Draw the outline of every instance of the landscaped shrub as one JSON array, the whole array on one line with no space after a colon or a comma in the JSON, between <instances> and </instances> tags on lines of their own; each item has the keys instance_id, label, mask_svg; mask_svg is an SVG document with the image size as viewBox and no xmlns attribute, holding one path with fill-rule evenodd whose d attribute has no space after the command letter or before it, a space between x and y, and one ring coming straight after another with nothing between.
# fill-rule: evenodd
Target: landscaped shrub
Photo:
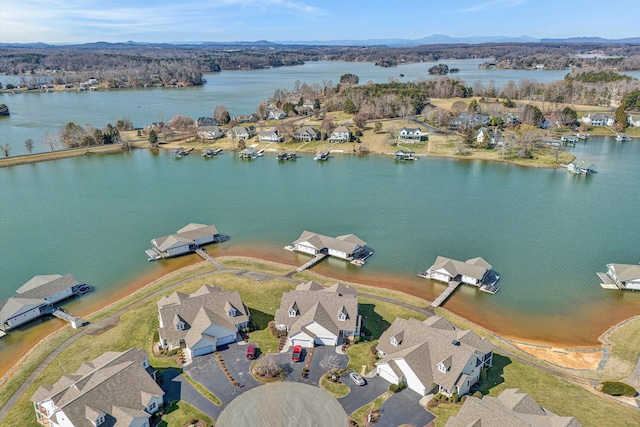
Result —
<instances>
[{"instance_id":1,"label":"landscaped shrub","mask_svg":"<svg viewBox=\"0 0 640 427\"><path fill-rule=\"evenodd\" d=\"M454 403L458 403L460 399L459 395L457 393L453 393L450 400Z\"/></svg>"},{"instance_id":2,"label":"landscaped shrub","mask_svg":"<svg viewBox=\"0 0 640 427\"><path fill-rule=\"evenodd\" d=\"M625 383L617 382L602 382L602 392L614 396L627 396L634 397L637 393L635 388Z\"/></svg>"},{"instance_id":3,"label":"landscaped shrub","mask_svg":"<svg viewBox=\"0 0 640 427\"><path fill-rule=\"evenodd\" d=\"M478 398L482 398L483 395L481 391L477 390L479 391L475 391L472 395L474 397Z\"/></svg>"},{"instance_id":4,"label":"landscaped shrub","mask_svg":"<svg viewBox=\"0 0 640 427\"><path fill-rule=\"evenodd\" d=\"M405 382L401 382L398 384L391 384L389 387L389 391L396 393L402 390L407 387L407 383Z\"/></svg>"}]
</instances>

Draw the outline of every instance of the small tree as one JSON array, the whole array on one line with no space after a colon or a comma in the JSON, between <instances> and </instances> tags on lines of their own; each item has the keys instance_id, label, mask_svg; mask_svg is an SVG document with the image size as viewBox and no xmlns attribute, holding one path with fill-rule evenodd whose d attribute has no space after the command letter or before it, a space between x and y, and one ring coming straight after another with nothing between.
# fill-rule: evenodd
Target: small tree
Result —
<instances>
[{"instance_id":1,"label":"small tree","mask_svg":"<svg viewBox=\"0 0 640 427\"><path fill-rule=\"evenodd\" d=\"M57 136L55 134L47 133L46 133L43 138L43 143L50 148L51 151L54 151L56 149L58 140Z\"/></svg>"},{"instance_id":2,"label":"small tree","mask_svg":"<svg viewBox=\"0 0 640 427\"><path fill-rule=\"evenodd\" d=\"M383 126L381 122L380 123L379 121L374 124L374 133L377 133L375 134L382 132L382 130Z\"/></svg>"},{"instance_id":3,"label":"small tree","mask_svg":"<svg viewBox=\"0 0 640 427\"><path fill-rule=\"evenodd\" d=\"M214 111L213 118L217 120L220 125L224 125L230 122L231 118L229 113L226 107L222 105L216 106L216 107Z\"/></svg>"},{"instance_id":4,"label":"small tree","mask_svg":"<svg viewBox=\"0 0 640 427\"><path fill-rule=\"evenodd\" d=\"M253 370L256 375L263 377L272 378L276 378L281 374L282 370L277 361L272 353L267 353L255 362Z\"/></svg>"},{"instance_id":5,"label":"small tree","mask_svg":"<svg viewBox=\"0 0 640 427\"><path fill-rule=\"evenodd\" d=\"M343 111L348 114L354 114L357 112L357 108L351 99L348 98L343 104Z\"/></svg>"},{"instance_id":6,"label":"small tree","mask_svg":"<svg viewBox=\"0 0 640 427\"><path fill-rule=\"evenodd\" d=\"M25 148L28 152L30 154L32 153L34 146L34 140L30 138L25 141Z\"/></svg>"},{"instance_id":7,"label":"small tree","mask_svg":"<svg viewBox=\"0 0 640 427\"><path fill-rule=\"evenodd\" d=\"M153 148L157 148L158 146L158 137L155 131L155 130L151 129L148 136L148 141Z\"/></svg>"},{"instance_id":8,"label":"small tree","mask_svg":"<svg viewBox=\"0 0 640 427\"><path fill-rule=\"evenodd\" d=\"M9 143L7 143L3 145L0 145L0 150L4 155L4 157L9 157L9 152L10 154L11 147Z\"/></svg>"},{"instance_id":9,"label":"small tree","mask_svg":"<svg viewBox=\"0 0 640 427\"><path fill-rule=\"evenodd\" d=\"M624 129L628 127L628 121L626 112L623 106L619 106L616 110L615 114L615 118L617 122L619 127L622 129Z\"/></svg>"},{"instance_id":10,"label":"small tree","mask_svg":"<svg viewBox=\"0 0 640 427\"><path fill-rule=\"evenodd\" d=\"M360 129L363 129L366 125L367 121L366 117L360 114L357 114L353 117L353 121L356 126Z\"/></svg>"}]
</instances>

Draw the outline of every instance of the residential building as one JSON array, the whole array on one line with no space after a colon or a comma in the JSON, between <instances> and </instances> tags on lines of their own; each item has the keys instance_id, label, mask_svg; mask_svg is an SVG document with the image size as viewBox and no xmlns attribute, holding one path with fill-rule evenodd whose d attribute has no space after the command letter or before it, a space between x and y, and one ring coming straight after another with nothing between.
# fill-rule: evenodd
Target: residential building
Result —
<instances>
[{"instance_id":1,"label":"residential building","mask_svg":"<svg viewBox=\"0 0 640 427\"><path fill-rule=\"evenodd\" d=\"M151 241L152 245L151 249L145 250L150 260L155 260L161 258L165 258L182 255L188 253L193 252L201 246L207 244L220 242L228 239L228 237L220 234L215 225L208 225L191 223L177 231L177 233L170 235L156 238Z\"/></svg>"},{"instance_id":2,"label":"residential building","mask_svg":"<svg viewBox=\"0 0 640 427\"><path fill-rule=\"evenodd\" d=\"M310 255L314 255L324 254L347 260L351 260L360 256L362 252L366 251L365 247L366 243L355 235L351 234L334 237L327 236L305 230L296 241L293 242L293 249Z\"/></svg>"},{"instance_id":3,"label":"residential building","mask_svg":"<svg viewBox=\"0 0 640 427\"><path fill-rule=\"evenodd\" d=\"M640 114L628 113L627 115L628 125L634 127L640 127Z\"/></svg>"},{"instance_id":4,"label":"residential building","mask_svg":"<svg viewBox=\"0 0 640 427\"><path fill-rule=\"evenodd\" d=\"M302 141L307 141L307 142L320 139L320 132L314 128L310 126L303 126L295 131L293 135L294 139Z\"/></svg>"},{"instance_id":5,"label":"residential building","mask_svg":"<svg viewBox=\"0 0 640 427\"><path fill-rule=\"evenodd\" d=\"M223 134L222 130L216 125L206 126L198 127L197 132L197 137L208 140L214 140L220 138Z\"/></svg>"},{"instance_id":6,"label":"residential building","mask_svg":"<svg viewBox=\"0 0 640 427\"><path fill-rule=\"evenodd\" d=\"M314 282L306 282L297 286L295 290L283 294L280 307L276 312L275 316L276 328L288 332L288 345L298 345L307 348L317 345L340 345L343 339L350 339L359 335L361 322L358 313L358 306L357 291L353 288L338 283L328 288L321 286Z\"/></svg>"},{"instance_id":7,"label":"residential building","mask_svg":"<svg viewBox=\"0 0 640 427\"><path fill-rule=\"evenodd\" d=\"M283 110L279 109L273 109L269 111L267 115L267 120L281 120L286 119L287 115Z\"/></svg>"},{"instance_id":8,"label":"residential building","mask_svg":"<svg viewBox=\"0 0 640 427\"><path fill-rule=\"evenodd\" d=\"M277 129L275 130L259 132L259 141L262 142L283 142L283 138L279 133Z\"/></svg>"},{"instance_id":9,"label":"residential building","mask_svg":"<svg viewBox=\"0 0 640 427\"><path fill-rule=\"evenodd\" d=\"M212 117L204 117L204 116L196 119L196 126L199 128L204 127L219 126L218 120Z\"/></svg>"},{"instance_id":10,"label":"residential building","mask_svg":"<svg viewBox=\"0 0 640 427\"><path fill-rule=\"evenodd\" d=\"M486 142L488 145L491 139L491 132L485 127L481 127L477 132L476 137L476 141L481 144Z\"/></svg>"},{"instance_id":11,"label":"residential building","mask_svg":"<svg viewBox=\"0 0 640 427\"><path fill-rule=\"evenodd\" d=\"M640 290L640 265L636 264L622 264L612 263L607 265L607 269L606 273L598 273L598 274L602 281L602 287L607 288L625 290Z\"/></svg>"},{"instance_id":12,"label":"residential building","mask_svg":"<svg viewBox=\"0 0 640 427\"><path fill-rule=\"evenodd\" d=\"M246 140L250 139L251 137L255 136L256 130L254 126L234 126L228 133L228 137L237 139Z\"/></svg>"},{"instance_id":13,"label":"residential building","mask_svg":"<svg viewBox=\"0 0 640 427\"><path fill-rule=\"evenodd\" d=\"M470 259L464 262L452 259L446 257L438 256L433 265L427 270L426 275L431 279L447 283L456 280L475 286L479 286L490 276L492 266L481 257Z\"/></svg>"},{"instance_id":14,"label":"residential building","mask_svg":"<svg viewBox=\"0 0 640 427\"><path fill-rule=\"evenodd\" d=\"M81 285L73 276L69 274L62 276L58 274L52 275L41 275L35 276L17 290L18 295L0 301L0 330L6 331L26 323L43 315L53 312L55 304L78 293Z\"/></svg>"},{"instance_id":15,"label":"residential building","mask_svg":"<svg viewBox=\"0 0 640 427\"><path fill-rule=\"evenodd\" d=\"M349 142L351 138L351 134L349 128L344 125L340 125L333 131L329 138L329 142L340 143Z\"/></svg>"},{"instance_id":16,"label":"residential building","mask_svg":"<svg viewBox=\"0 0 640 427\"><path fill-rule=\"evenodd\" d=\"M529 394L522 392L518 389L505 389L498 397L484 396L480 398L468 396L457 414L449 418L444 427L497 426L524 427L581 427L580 423L573 417L561 417L539 406Z\"/></svg>"},{"instance_id":17,"label":"residential building","mask_svg":"<svg viewBox=\"0 0 640 427\"><path fill-rule=\"evenodd\" d=\"M238 341L238 331L247 326L249 319L249 312L240 297L238 291L230 291L224 290L217 286L204 285L191 295L176 292L162 298L157 302L160 326L158 330L160 339L159 346L165 349L179 348L183 347L191 358L213 352L220 346Z\"/></svg>"},{"instance_id":18,"label":"residential building","mask_svg":"<svg viewBox=\"0 0 640 427\"><path fill-rule=\"evenodd\" d=\"M413 318L405 319L398 317L379 339L377 349L380 360L376 364L376 374L394 384L406 383L408 388L424 396L429 393L442 393L448 396L455 394L462 395L469 393L471 387L479 381L481 372L491 367L494 347L486 338L481 338L472 331L459 329L440 316L435 316L421 322Z\"/></svg>"},{"instance_id":19,"label":"residential building","mask_svg":"<svg viewBox=\"0 0 640 427\"><path fill-rule=\"evenodd\" d=\"M397 137L397 143L416 143L420 142L422 137L422 131L418 128L410 128L404 127L399 130Z\"/></svg>"},{"instance_id":20,"label":"residential building","mask_svg":"<svg viewBox=\"0 0 640 427\"><path fill-rule=\"evenodd\" d=\"M590 126L612 126L615 122L615 118L609 115L598 113L593 114L588 114L582 117L581 120L584 123Z\"/></svg>"},{"instance_id":21,"label":"residential building","mask_svg":"<svg viewBox=\"0 0 640 427\"><path fill-rule=\"evenodd\" d=\"M74 374L64 376L52 386L40 386L31 398L38 422L47 427L88 427L111 426L150 427L149 417L159 410L163 403L164 392L155 381L155 370L150 367L147 354L144 350L132 348L123 352L107 352L90 362L83 363Z\"/></svg>"}]
</instances>

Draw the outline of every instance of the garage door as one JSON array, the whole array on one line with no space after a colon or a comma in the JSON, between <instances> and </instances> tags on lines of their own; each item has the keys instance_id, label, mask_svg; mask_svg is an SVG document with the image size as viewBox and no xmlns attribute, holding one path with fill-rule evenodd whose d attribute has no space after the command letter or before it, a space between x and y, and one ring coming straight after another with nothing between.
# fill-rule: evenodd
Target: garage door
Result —
<instances>
[{"instance_id":1,"label":"garage door","mask_svg":"<svg viewBox=\"0 0 640 427\"><path fill-rule=\"evenodd\" d=\"M337 340L334 338L330 338L316 337L315 342L316 340L316 344L321 345L327 345L334 346L337 344Z\"/></svg>"},{"instance_id":2,"label":"garage door","mask_svg":"<svg viewBox=\"0 0 640 427\"><path fill-rule=\"evenodd\" d=\"M213 345L209 345L197 349L192 351L192 354L194 357L212 353L216 350L215 349Z\"/></svg>"},{"instance_id":3,"label":"garage door","mask_svg":"<svg viewBox=\"0 0 640 427\"><path fill-rule=\"evenodd\" d=\"M305 348L311 348L314 346L312 341L303 340L297 339L293 339L291 344L292 346L299 345L300 345Z\"/></svg>"},{"instance_id":4,"label":"garage door","mask_svg":"<svg viewBox=\"0 0 640 427\"><path fill-rule=\"evenodd\" d=\"M224 344L227 344L236 342L236 336L235 334L224 337L218 338L217 341L217 346L220 346Z\"/></svg>"}]
</instances>

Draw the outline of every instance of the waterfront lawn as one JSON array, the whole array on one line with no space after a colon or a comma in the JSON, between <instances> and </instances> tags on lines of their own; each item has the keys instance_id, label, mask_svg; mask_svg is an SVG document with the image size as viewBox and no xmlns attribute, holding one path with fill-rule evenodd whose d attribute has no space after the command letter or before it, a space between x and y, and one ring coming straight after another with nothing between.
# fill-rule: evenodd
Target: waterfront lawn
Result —
<instances>
[{"instance_id":1,"label":"waterfront lawn","mask_svg":"<svg viewBox=\"0 0 640 427\"><path fill-rule=\"evenodd\" d=\"M408 318L412 317L420 321L426 320L426 316L422 314L406 308L393 304L375 300L364 297L358 297L359 307L359 313L362 317L363 322L363 326L373 339L377 339L393 322L396 317Z\"/></svg>"},{"instance_id":2,"label":"waterfront lawn","mask_svg":"<svg viewBox=\"0 0 640 427\"><path fill-rule=\"evenodd\" d=\"M187 424L193 419L205 421L206 425L213 425L213 420L205 414L186 402L182 401L172 401L167 413L162 418L157 427L164 427L181 426Z\"/></svg>"},{"instance_id":3,"label":"waterfront lawn","mask_svg":"<svg viewBox=\"0 0 640 427\"><path fill-rule=\"evenodd\" d=\"M241 270L248 270L276 275L286 275L295 269L295 267L266 261L261 261L253 258L243 257L220 257L216 259L221 262L226 268Z\"/></svg>"}]
</instances>

